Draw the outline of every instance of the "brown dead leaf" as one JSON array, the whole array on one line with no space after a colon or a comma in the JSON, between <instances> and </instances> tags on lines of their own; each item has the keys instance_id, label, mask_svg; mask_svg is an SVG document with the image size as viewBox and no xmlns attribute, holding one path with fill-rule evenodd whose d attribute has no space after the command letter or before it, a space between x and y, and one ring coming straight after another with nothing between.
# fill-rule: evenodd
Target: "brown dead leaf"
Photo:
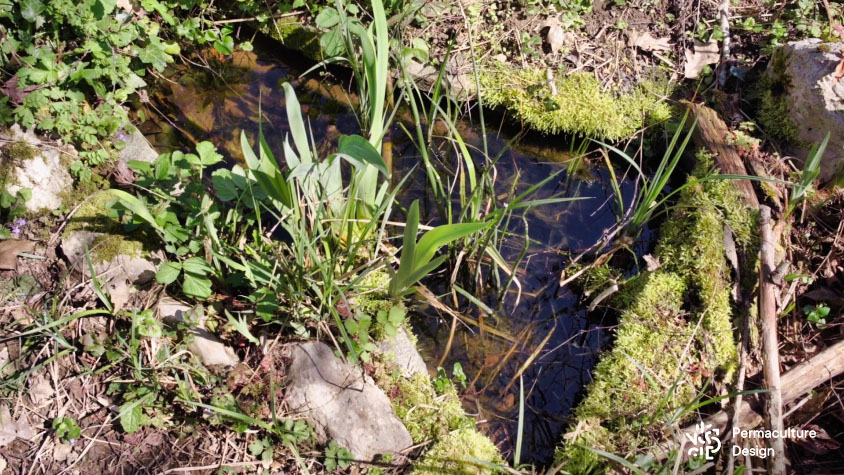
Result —
<instances>
[{"instance_id":1,"label":"brown dead leaf","mask_svg":"<svg viewBox=\"0 0 844 475\"><path fill-rule=\"evenodd\" d=\"M717 63L720 59L720 52L717 40L711 40L707 43L702 43L696 40L694 42L694 51L687 49L685 51L685 69L684 74L686 79L693 79L698 77L703 69L708 65Z\"/></svg>"},{"instance_id":2,"label":"brown dead leaf","mask_svg":"<svg viewBox=\"0 0 844 475\"><path fill-rule=\"evenodd\" d=\"M4 241L0 242L0 270L16 270L17 260L17 256L22 253L29 253L33 251L35 247L35 241L9 239Z\"/></svg>"},{"instance_id":3,"label":"brown dead leaf","mask_svg":"<svg viewBox=\"0 0 844 475\"><path fill-rule=\"evenodd\" d=\"M655 258L649 254L642 256L646 263L648 271L654 271L658 269L661 265L659 258Z\"/></svg>"},{"instance_id":4,"label":"brown dead leaf","mask_svg":"<svg viewBox=\"0 0 844 475\"><path fill-rule=\"evenodd\" d=\"M4 404L0 406L0 447L4 447L13 441L17 438L28 439L32 438L33 434L32 429L24 415L21 415L16 422L12 417L8 405Z\"/></svg>"},{"instance_id":5,"label":"brown dead leaf","mask_svg":"<svg viewBox=\"0 0 844 475\"><path fill-rule=\"evenodd\" d=\"M648 32L641 32L634 30L630 30L628 33L628 47L637 47L645 51L670 51L672 46L668 37L660 38L655 38Z\"/></svg>"}]
</instances>

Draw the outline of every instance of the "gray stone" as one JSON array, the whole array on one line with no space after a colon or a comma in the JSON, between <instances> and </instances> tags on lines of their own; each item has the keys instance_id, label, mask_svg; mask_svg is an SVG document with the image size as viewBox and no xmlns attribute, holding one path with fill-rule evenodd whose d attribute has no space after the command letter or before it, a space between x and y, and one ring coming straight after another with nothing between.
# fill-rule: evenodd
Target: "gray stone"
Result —
<instances>
[{"instance_id":1,"label":"gray stone","mask_svg":"<svg viewBox=\"0 0 844 475\"><path fill-rule=\"evenodd\" d=\"M117 311L122 309L135 289L135 285L143 285L149 282L154 278L157 268L152 261L136 256L132 256L125 254L117 254L110 260L106 261L92 262L95 274L107 289L112 303ZM86 278L90 277L90 268L85 259L86 245L88 249L88 255L91 256L96 238L103 235L103 233L81 230L67 233L62 239L61 248L71 267L82 273Z\"/></svg>"},{"instance_id":2,"label":"gray stone","mask_svg":"<svg viewBox=\"0 0 844 475\"><path fill-rule=\"evenodd\" d=\"M216 366L233 367L239 363L239 359L232 348L225 345L217 336L204 328L204 314L198 325L192 330L194 338L188 345L188 349L206 366ZM158 312L162 320L169 323L176 323L188 320L187 315L193 308L188 305L165 295L158 303Z\"/></svg>"},{"instance_id":3,"label":"gray stone","mask_svg":"<svg viewBox=\"0 0 844 475\"><path fill-rule=\"evenodd\" d=\"M9 136L3 138L9 141L5 143L5 147L19 141L24 141L36 149L37 153L30 159L22 160L12 165L13 169L9 172L12 179L5 189L13 195L23 188L29 188L33 194L26 204L27 211L36 212L46 209L53 210L60 208L62 204L61 193L71 187L73 182L65 164L62 163L61 156L64 152L75 156L75 151L69 151L62 147L43 142L31 131L24 132L15 124L11 127Z\"/></svg>"},{"instance_id":4,"label":"gray stone","mask_svg":"<svg viewBox=\"0 0 844 475\"><path fill-rule=\"evenodd\" d=\"M291 353L292 361L288 374L286 402L290 411L305 418L314 426L320 443L324 443L331 439L350 450L357 460L371 461L379 454L398 454L412 445L411 436L395 414L389 399L360 368L351 365L336 357L330 347L320 342L308 342L293 346Z\"/></svg>"},{"instance_id":5,"label":"gray stone","mask_svg":"<svg viewBox=\"0 0 844 475\"><path fill-rule=\"evenodd\" d=\"M119 153L118 157L121 162L126 163L130 161L141 161L151 163L155 161L159 155L146 138L138 129L130 125L126 125L123 130L132 128L132 132L125 131L118 133L116 139L124 142L125 146Z\"/></svg>"},{"instance_id":6,"label":"gray stone","mask_svg":"<svg viewBox=\"0 0 844 475\"><path fill-rule=\"evenodd\" d=\"M151 281L154 277L157 269L155 264L149 260L136 256L132 256L125 254L118 254L109 261L93 262L94 272L110 280L117 276L121 277L134 285L142 285ZM68 232L62 239L61 249L71 265L79 271L86 277L90 277L90 270L85 259L86 246L90 257L93 251L94 239L105 234L97 232L80 230Z\"/></svg>"},{"instance_id":7,"label":"gray stone","mask_svg":"<svg viewBox=\"0 0 844 475\"><path fill-rule=\"evenodd\" d=\"M790 116L782 120L789 120L798 129L798 140L807 144L820 143L829 131L830 140L821 165L820 178L822 182L829 180L844 163L844 81L836 81L835 76L836 65L841 61L841 53L844 43L826 43L822 48L820 39L807 39L785 45L777 54L769 66L768 74L786 74L789 86L787 91L787 102ZM796 146L789 151L801 159L806 159L810 147ZM774 70L784 65L784 71Z\"/></svg>"},{"instance_id":8,"label":"gray stone","mask_svg":"<svg viewBox=\"0 0 844 475\"><path fill-rule=\"evenodd\" d=\"M392 359L395 364L406 373L410 375L423 374L427 374L427 367L416 347L404 328L399 328L394 337L387 337L377 345L380 351Z\"/></svg>"}]
</instances>

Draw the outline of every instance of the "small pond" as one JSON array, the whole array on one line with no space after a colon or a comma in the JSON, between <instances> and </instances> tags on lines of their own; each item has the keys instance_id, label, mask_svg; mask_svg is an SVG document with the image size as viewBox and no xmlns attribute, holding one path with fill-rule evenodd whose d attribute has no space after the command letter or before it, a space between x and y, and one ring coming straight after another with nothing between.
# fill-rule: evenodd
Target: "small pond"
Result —
<instances>
[{"instance_id":1,"label":"small pond","mask_svg":"<svg viewBox=\"0 0 844 475\"><path fill-rule=\"evenodd\" d=\"M589 199L532 208L525 221L512 219L510 229L516 237L505 241L501 254L512 263L523 250L525 225L531 240L518 271L521 295L512 288L499 303L496 295L478 296L495 311L492 315L480 315L477 307L461 301L460 310L477 322L480 317L489 331L470 325L458 324L443 366L451 374L454 362L460 362L470 384L462 393L467 411L482 422L482 427L510 458L515 444L519 404L519 382L516 376L527 361L533 361L523 375L525 400L522 462L547 466L566 426L568 415L589 377L600 349L610 340L606 327L614 322L589 317L575 294L559 285L560 273L571 256L592 245L615 222L605 168L580 169L573 175L562 174L539 191L538 198L554 196L585 197ZM294 83L317 145L327 151L334 147L340 134L359 133L358 121L343 104L346 95L338 84L349 85L348 77L311 73L308 80L299 78L313 63L269 40L258 40L254 52L238 52L225 59L211 52L192 65L173 66L149 93L149 103L139 105L146 120L140 128L161 152L192 147L192 142L210 140L231 160L240 158L239 134L244 129L250 137L257 137L260 104L264 134L277 157L282 157L282 142L288 131L282 82ZM569 143L564 139L528 135L503 152L497 166L497 186L504 197L517 177L520 191L559 170L569 168ZM413 321L421 349L430 369L435 368L445 352L451 331L451 318L421 304ZM404 175L422 161L417 150L399 126L388 134L393 146L394 175ZM424 171L415 167L399 197L404 205L419 197L423 208L423 221L436 223L438 218L428 197ZM488 147L495 157L519 131L492 113L488 113ZM481 133L464 122L462 132L469 144L481 148ZM432 291L446 293L446 287L431 281ZM622 183L628 200L632 194L632 183ZM647 238L634 249L642 253L647 246Z\"/></svg>"}]
</instances>

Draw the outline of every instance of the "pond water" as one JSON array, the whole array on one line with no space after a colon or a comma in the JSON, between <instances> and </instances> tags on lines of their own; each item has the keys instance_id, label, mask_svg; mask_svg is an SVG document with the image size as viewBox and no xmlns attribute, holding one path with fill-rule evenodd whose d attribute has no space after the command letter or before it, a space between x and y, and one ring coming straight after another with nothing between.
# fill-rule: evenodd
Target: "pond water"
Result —
<instances>
[{"instance_id":1,"label":"pond water","mask_svg":"<svg viewBox=\"0 0 844 475\"><path fill-rule=\"evenodd\" d=\"M584 385L588 382L599 351L608 341L607 324L598 317L589 318L575 293L559 286L560 273L572 255L592 245L615 221L605 169L580 169L574 176L562 175L542 188L536 197L565 196L589 199L532 208L525 220L531 243L518 271L521 296L511 289L499 303L496 295L478 295L494 311L493 315L480 315L476 307L462 300L458 309L476 321L481 318L488 331L472 325L458 325L443 365L451 375L454 362L460 362L470 384L462 393L467 411L482 421L481 427L510 458L515 443L519 404L519 371L528 360L533 362L523 373L525 399L522 462L548 465L567 425L567 417ZM260 104L264 134L277 157L282 157L282 142L288 131L282 82L294 83L317 145L327 151L334 147L340 134L359 133L356 117L344 106L345 95L338 83L348 84L348 77L326 78L312 72L310 81L298 78L312 63L268 40L258 40L254 52L238 52L224 59L210 52L194 65L175 66L150 92L150 102L139 105L147 120L139 127L161 152L192 147L192 142L210 140L230 159L240 158L239 134L244 129L251 138L257 137ZM499 193L507 193L517 176L520 190L568 167L569 143L562 138L528 136L504 152L497 166ZM434 370L446 350L451 330L451 318L421 304L413 321L427 365ZM395 175L404 175L422 161L417 150L398 126L388 134L392 143ZM424 171L417 167L412 173L399 199L405 204L421 197L424 222L437 223L436 210L430 209ZM518 131L506 124L499 130L501 118L488 114L496 122L488 124L490 154L496 156ZM515 237L506 241L501 254L512 263L522 251L524 238ZM482 148L480 133L464 123L462 131L469 144ZM509 229L517 236L525 235L525 223L514 218ZM435 281L428 283L436 293L444 294L448 289ZM632 193L632 184L622 184L628 200ZM647 247L647 238L635 246L640 253Z\"/></svg>"}]
</instances>

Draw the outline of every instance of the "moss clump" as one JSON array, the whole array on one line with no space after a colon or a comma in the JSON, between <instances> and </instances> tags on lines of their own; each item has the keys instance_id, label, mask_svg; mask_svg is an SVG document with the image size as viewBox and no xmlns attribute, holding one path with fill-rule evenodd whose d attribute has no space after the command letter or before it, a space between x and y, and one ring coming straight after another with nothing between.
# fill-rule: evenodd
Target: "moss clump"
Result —
<instances>
[{"instance_id":1,"label":"moss clump","mask_svg":"<svg viewBox=\"0 0 844 475\"><path fill-rule=\"evenodd\" d=\"M325 59L320 43L320 34L316 31L305 26L291 19L288 19L261 25L259 29L261 32L280 42L286 47L300 51L309 58L316 60L321 60Z\"/></svg>"},{"instance_id":2,"label":"moss clump","mask_svg":"<svg viewBox=\"0 0 844 475\"><path fill-rule=\"evenodd\" d=\"M414 467L413 473L426 474L483 474L501 472L477 462L478 461L504 466L504 461L495 445L488 438L472 428L463 428L447 435L434 444L421 460Z\"/></svg>"},{"instance_id":3,"label":"moss clump","mask_svg":"<svg viewBox=\"0 0 844 475\"><path fill-rule=\"evenodd\" d=\"M92 242L90 250L91 257L95 263L107 262L122 254L132 257L142 257L145 251L155 249L154 240L138 232L132 237L124 236L126 232L115 214L110 213L110 206L115 200L105 193L98 193L93 195L78 208L67 225L64 236L75 231L87 231L101 233Z\"/></svg>"},{"instance_id":4,"label":"moss clump","mask_svg":"<svg viewBox=\"0 0 844 475\"><path fill-rule=\"evenodd\" d=\"M769 134L784 142L795 144L799 143L798 130L791 120L788 105L788 91L790 87L790 79L786 73L785 52L780 49L773 54L768 71L760 79L750 95L754 102L758 104L757 119Z\"/></svg>"},{"instance_id":5,"label":"moss clump","mask_svg":"<svg viewBox=\"0 0 844 475\"><path fill-rule=\"evenodd\" d=\"M604 356L596 367L585 398L575 411L576 424L565 437L567 443L557 452L557 459L574 474L605 470L606 459L583 447L591 447L629 458L639 456L662 437L663 413L670 413L689 404L699 392L707 379L717 371L725 381L730 379L737 363L737 353L733 333L730 273L724 250L724 227L727 223L733 231L738 248L746 255L754 255L757 244L753 231L756 217L741 204L738 193L728 181L699 182L699 178L712 171L711 155L699 154L699 164L661 231L655 254L662 265L659 269L643 274L622 289L613 302L622 309L614 348Z\"/></svg>"},{"instance_id":6,"label":"moss clump","mask_svg":"<svg viewBox=\"0 0 844 475\"><path fill-rule=\"evenodd\" d=\"M7 145L0 150L0 189L5 189L10 186L17 184L17 177L14 168L21 165L23 161L30 160L36 156L37 150L25 141L21 140Z\"/></svg>"},{"instance_id":7,"label":"moss clump","mask_svg":"<svg viewBox=\"0 0 844 475\"><path fill-rule=\"evenodd\" d=\"M621 139L632 134L647 122L665 120L670 116L670 107L661 100L654 83L643 83L631 93L619 95L604 91L593 74L579 72L553 79L558 93L552 96L544 71L534 68L520 70L498 69L482 73L480 77L482 99L490 105L504 107L514 112L517 117L536 130L546 133L572 133L611 140Z\"/></svg>"},{"instance_id":8,"label":"moss clump","mask_svg":"<svg viewBox=\"0 0 844 475\"><path fill-rule=\"evenodd\" d=\"M450 432L462 428L473 428L475 422L465 414L455 388L451 384L447 384L442 392L438 393L427 374L416 374L409 378L396 373L391 375L383 386L387 386L387 393L391 394L393 406L397 416L401 419L415 443L421 443L431 439L438 440Z\"/></svg>"}]
</instances>

